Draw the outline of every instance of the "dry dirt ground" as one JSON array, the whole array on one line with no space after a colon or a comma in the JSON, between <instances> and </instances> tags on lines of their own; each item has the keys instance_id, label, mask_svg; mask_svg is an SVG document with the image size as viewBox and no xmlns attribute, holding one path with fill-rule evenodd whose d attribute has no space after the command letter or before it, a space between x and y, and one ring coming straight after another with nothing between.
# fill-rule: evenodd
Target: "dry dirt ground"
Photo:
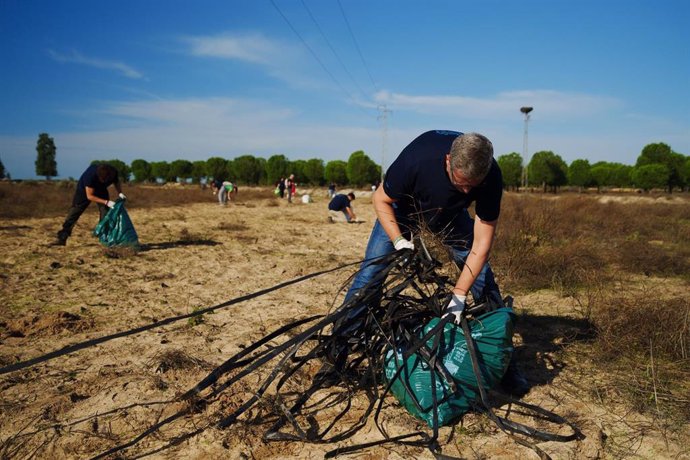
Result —
<instances>
[{"instance_id":1,"label":"dry dirt ground","mask_svg":"<svg viewBox=\"0 0 690 460\"><path fill-rule=\"evenodd\" d=\"M241 200L221 208L209 194L209 203L154 209L135 209L129 212L145 250L110 258L90 232L97 219L93 208L81 218L67 247L46 247L63 218L0 220L0 365L4 366L84 341L218 304L317 271L361 259L374 218L367 192L358 192L355 208L364 224L328 224L325 191L318 191L309 204L278 201L267 191L265 198ZM289 321L326 312L341 300L338 291L355 269L347 267L208 314L199 322L186 320L115 340L0 376L0 456L11 458L90 458L132 438L181 407L173 398L189 389L231 355ZM516 298L518 358L534 387L524 399L565 416L579 425L586 438L564 444L545 442L538 445L553 458L690 458L686 433L667 435L651 420L592 392L588 384L599 377L586 362L586 334L570 300L544 290ZM237 406L253 388L250 380L244 388L233 390L196 414L167 425L122 454L127 458L153 451L198 428L200 433L153 454L153 458L320 458L332 448L381 439L373 422L339 444L308 444L297 442L265 442L260 438L266 427L243 423L220 431L211 423ZM535 453L502 433L482 415L468 413L455 428L442 428L440 437L443 454L465 458L537 458ZM392 401L384 407L382 418L390 435L428 429ZM434 458L426 448L385 445L342 457L363 458Z\"/></svg>"}]
</instances>

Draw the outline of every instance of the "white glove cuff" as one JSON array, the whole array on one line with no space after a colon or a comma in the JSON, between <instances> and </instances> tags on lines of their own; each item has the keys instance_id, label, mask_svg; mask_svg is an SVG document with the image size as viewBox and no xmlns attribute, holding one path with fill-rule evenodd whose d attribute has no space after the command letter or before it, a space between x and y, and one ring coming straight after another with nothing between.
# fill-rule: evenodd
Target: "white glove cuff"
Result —
<instances>
[{"instance_id":1,"label":"white glove cuff","mask_svg":"<svg viewBox=\"0 0 690 460\"><path fill-rule=\"evenodd\" d=\"M459 295L453 294L447 308L448 311L454 313L459 313L463 311L465 307L466 295Z\"/></svg>"},{"instance_id":2,"label":"white glove cuff","mask_svg":"<svg viewBox=\"0 0 690 460\"><path fill-rule=\"evenodd\" d=\"M396 250L407 249L414 249L414 245L413 243L402 236L398 236L393 242L394 247Z\"/></svg>"},{"instance_id":3,"label":"white glove cuff","mask_svg":"<svg viewBox=\"0 0 690 460\"><path fill-rule=\"evenodd\" d=\"M452 296L450 305L457 304L455 305L465 304L467 296L465 295L461 295L453 294Z\"/></svg>"}]
</instances>

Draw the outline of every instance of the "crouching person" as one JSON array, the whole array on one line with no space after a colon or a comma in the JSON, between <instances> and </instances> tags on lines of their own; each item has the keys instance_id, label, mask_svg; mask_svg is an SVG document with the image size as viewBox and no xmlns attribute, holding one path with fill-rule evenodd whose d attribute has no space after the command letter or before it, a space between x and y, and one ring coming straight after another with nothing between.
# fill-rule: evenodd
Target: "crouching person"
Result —
<instances>
[{"instance_id":1,"label":"crouching person","mask_svg":"<svg viewBox=\"0 0 690 460\"><path fill-rule=\"evenodd\" d=\"M351 202L355 200L355 195L351 192L346 195L342 194L338 194L333 197L328 206L329 212L329 222L356 222L357 218L353 210Z\"/></svg>"}]
</instances>

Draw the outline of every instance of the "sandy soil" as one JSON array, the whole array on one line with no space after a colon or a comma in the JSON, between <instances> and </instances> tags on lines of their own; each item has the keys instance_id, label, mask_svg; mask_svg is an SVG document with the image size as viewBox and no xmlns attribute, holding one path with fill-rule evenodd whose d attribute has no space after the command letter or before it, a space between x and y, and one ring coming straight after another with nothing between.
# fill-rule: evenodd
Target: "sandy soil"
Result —
<instances>
[{"instance_id":1,"label":"sandy soil","mask_svg":"<svg viewBox=\"0 0 690 460\"><path fill-rule=\"evenodd\" d=\"M0 366L27 359L73 344L221 303L314 272L361 259L374 218L368 193L357 191L356 210L363 224L329 224L325 191L318 191L310 204L276 201L268 192L266 198L236 202L222 208L209 196L209 203L129 212L146 251L110 258L90 232L97 219L94 208L82 217L66 247L46 247L63 218L0 220L0 276L2 319L0 323ZM232 354L291 320L324 313L340 301L339 290L355 270L348 267L206 315L199 324L186 320L138 334L113 340L0 377L0 456L10 458L89 458L130 439L183 406L173 398L189 389ZM581 427L586 439L563 444L544 442L539 447L554 458L690 458L684 438L664 436L653 421L624 407L602 402L587 384L598 377L583 361L586 338L582 336L582 325L570 301L547 291L517 298L519 359L534 387L524 400L564 414ZM292 442L263 442L261 436L267 427L242 422L227 429L203 428L236 407L252 386L248 381L245 388L224 394L217 402L169 425L124 453L127 458L158 449L181 435L200 429L200 433L154 454L152 458L323 458L325 451L382 438L372 422L342 443L321 445ZM535 453L503 434L482 415L467 414L459 425L441 430L443 454L467 458L537 458ZM381 415L390 435L409 433L426 427L391 401ZM360 458L434 458L428 450L387 444L350 456Z\"/></svg>"}]
</instances>

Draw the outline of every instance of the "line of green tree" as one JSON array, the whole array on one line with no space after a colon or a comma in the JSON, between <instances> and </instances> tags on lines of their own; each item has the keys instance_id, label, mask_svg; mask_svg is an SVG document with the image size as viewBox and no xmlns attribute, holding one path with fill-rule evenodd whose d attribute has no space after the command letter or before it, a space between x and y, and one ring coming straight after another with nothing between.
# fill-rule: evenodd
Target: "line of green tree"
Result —
<instances>
[{"instance_id":1,"label":"line of green tree","mask_svg":"<svg viewBox=\"0 0 690 460\"><path fill-rule=\"evenodd\" d=\"M242 185L272 185L294 173L299 184L321 186L331 182L341 185L361 186L376 182L381 175L381 168L361 150L351 153L348 161L334 160L326 163L320 159L298 160L291 161L285 155L277 154L266 159L249 155L243 155L233 159L227 159L220 157L212 157L206 160L191 161L180 159L169 162L164 161L150 162L143 159L135 159L130 166L119 160L107 160L118 170L120 177L127 177L133 182L143 183L148 182L173 182L177 181L197 183L211 179L230 180Z\"/></svg>"},{"instance_id":2,"label":"line of green tree","mask_svg":"<svg viewBox=\"0 0 690 460\"><path fill-rule=\"evenodd\" d=\"M653 189L666 189L669 193L676 189L687 190L690 185L690 157L673 151L670 146L664 143L651 143L643 148L634 166L619 163L602 161L591 164L587 159L576 159L569 165L558 155L551 151L539 151L534 154L527 165L528 186L543 188L543 192L550 191L556 192L561 186L567 185L581 188L597 187L597 189L613 187L618 188L627 188L634 187L647 191ZM509 189L517 189L521 186L524 163L521 155L515 152L499 156L497 160L502 172L505 186Z\"/></svg>"},{"instance_id":3,"label":"line of green tree","mask_svg":"<svg viewBox=\"0 0 690 460\"><path fill-rule=\"evenodd\" d=\"M332 182L340 185L361 186L376 182L381 175L381 168L361 150L352 153L347 161L335 160L325 163L320 159L298 160L291 161L283 154L274 155L267 159L250 155L243 155L233 159L218 157L195 161L183 160L149 162L143 159L136 159L129 165L118 159L93 161L93 163L104 161L114 166L123 180L141 183L187 181L197 183L210 178L233 181L241 185L271 185L293 173L301 184L320 186ZM651 143L643 148L634 166L602 161L591 164L585 159L576 159L569 165L558 155L551 151L540 151L535 153L527 166L528 186L539 187L556 192L561 186L590 187L636 187L644 190L665 189L669 192L690 187L690 157L673 151L666 143ZM46 133L40 133L37 144L36 174L48 178L57 176L56 149L53 139ZM509 189L517 189L521 186L524 164L522 156L517 152L498 156L497 161L502 171L505 186Z\"/></svg>"},{"instance_id":4,"label":"line of green tree","mask_svg":"<svg viewBox=\"0 0 690 460\"><path fill-rule=\"evenodd\" d=\"M163 161L152 162L142 159L136 159L129 165L119 159L95 160L90 164L107 163L116 168L121 181L142 183L189 182L197 183L211 179L230 180L242 185L272 185L294 173L298 182L305 185L324 185L331 182L341 185L360 186L375 183L381 176L381 168L361 150L352 153L347 161L336 160L325 163L320 159L298 160L291 161L285 155L274 155L267 159L250 155L243 155L233 159L214 157L204 160L192 161L180 159L171 162ZM57 149L53 139L46 133L40 133L37 143L36 175L45 176L47 180L58 175L56 159Z\"/></svg>"}]
</instances>

